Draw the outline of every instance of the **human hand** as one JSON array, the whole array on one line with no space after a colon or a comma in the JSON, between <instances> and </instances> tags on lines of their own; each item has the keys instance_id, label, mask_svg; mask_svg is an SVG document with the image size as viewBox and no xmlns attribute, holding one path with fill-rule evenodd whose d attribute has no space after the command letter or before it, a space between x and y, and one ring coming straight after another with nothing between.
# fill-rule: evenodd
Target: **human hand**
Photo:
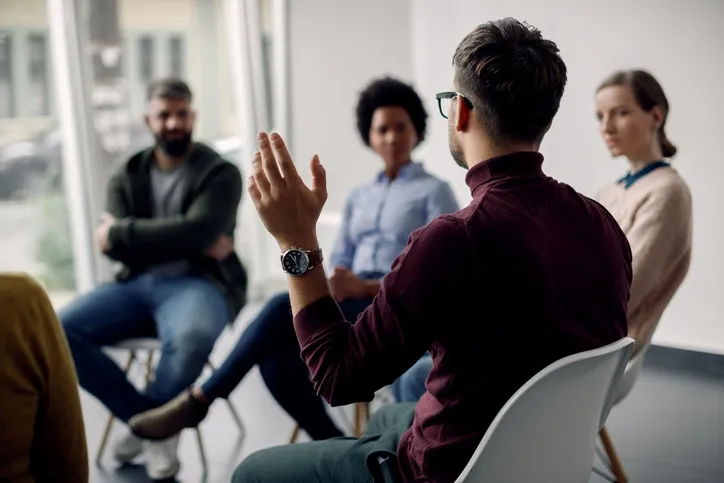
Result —
<instances>
[{"instance_id":1,"label":"human hand","mask_svg":"<svg viewBox=\"0 0 724 483\"><path fill-rule=\"evenodd\" d=\"M329 281L330 289L332 296L337 302L341 302L346 299L361 298L368 296L369 288L367 283L358 277L350 270L340 267L335 267Z\"/></svg>"},{"instance_id":2,"label":"human hand","mask_svg":"<svg viewBox=\"0 0 724 483\"><path fill-rule=\"evenodd\" d=\"M326 174L316 155L312 158L310 165L312 176L312 188L307 187L299 175L282 138L276 132L269 136L265 133L259 133L258 138L260 151L255 154L252 164L253 174L249 181L249 192L255 207L265 227L284 250L294 247L309 249L317 249L316 224L327 197Z\"/></svg>"},{"instance_id":3,"label":"human hand","mask_svg":"<svg viewBox=\"0 0 724 483\"><path fill-rule=\"evenodd\" d=\"M216 242L205 251L204 254L219 261L222 261L228 258L234 251L234 242L232 238L226 234L222 234L216 241Z\"/></svg>"},{"instance_id":4,"label":"human hand","mask_svg":"<svg viewBox=\"0 0 724 483\"><path fill-rule=\"evenodd\" d=\"M110 250L109 232L116 220L113 216L106 212L101 215L101 221L95 231L95 240L98 247L101 252L105 253Z\"/></svg>"}]
</instances>

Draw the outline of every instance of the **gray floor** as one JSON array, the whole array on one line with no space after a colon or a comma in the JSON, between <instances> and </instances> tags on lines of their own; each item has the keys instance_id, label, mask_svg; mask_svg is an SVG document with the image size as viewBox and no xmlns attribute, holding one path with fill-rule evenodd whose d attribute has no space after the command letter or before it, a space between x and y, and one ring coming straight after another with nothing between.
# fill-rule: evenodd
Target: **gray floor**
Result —
<instances>
[{"instance_id":1,"label":"gray floor","mask_svg":"<svg viewBox=\"0 0 724 483\"><path fill-rule=\"evenodd\" d=\"M724 364L716 362L692 371L690 362L672 362L664 350L647 359L642 375L628 398L613 410L607 426L632 483L724 483ZM276 404L264 388L258 373L254 370L232 394L232 401L237 408L246 426L246 437L240 438L224 403L216 403L201 428L209 465L208 475L204 478L196 440L192 431L186 431L182 436L180 455L183 467L177 478L182 482L228 483L234 468L245 456L257 450L286 442L293 428L293 422ZM141 465L120 468L111 458L111 451L107 450L100 466L91 465L91 481L95 483L149 482ZM84 394L83 399L90 455L94 459L108 413L94 400ZM221 362L245 324L243 319L234 332L223 334L212 359ZM348 427L349 411L337 410L333 414L340 424ZM115 423L110 443L122 434L124 428ZM589 483L599 483L607 481L593 474ZM246 310L246 314L253 314L254 310ZM138 368L135 376L141 376Z\"/></svg>"}]
</instances>

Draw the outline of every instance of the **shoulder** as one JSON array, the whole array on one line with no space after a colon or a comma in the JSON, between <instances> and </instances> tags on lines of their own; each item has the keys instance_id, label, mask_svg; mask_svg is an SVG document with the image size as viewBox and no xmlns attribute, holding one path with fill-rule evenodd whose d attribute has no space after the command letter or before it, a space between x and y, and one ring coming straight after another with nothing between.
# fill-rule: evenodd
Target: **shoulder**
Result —
<instances>
[{"instance_id":1,"label":"shoulder","mask_svg":"<svg viewBox=\"0 0 724 483\"><path fill-rule=\"evenodd\" d=\"M422 244L435 251L447 248L462 248L468 239L465 219L460 212L455 214L446 214L439 216L426 225L412 232L410 236L409 245Z\"/></svg>"},{"instance_id":2,"label":"shoulder","mask_svg":"<svg viewBox=\"0 0 724 483\"><path fill-rule=\"evenodd\" d=\"M654 170L650 175L643 179L640 187L642 191L642 206L646 206L664 212L678 209L687 211L691 209L691 193L686 182L674 168Z\"/></svg>"},{"instance_id":3,"label":"shoulder","mask_svg":"<svg viewBox=\"0 0 724 483\"><path fill-rule=\"evenodd\" d=\"M44 296L45 293L42 287L30 276L24 273L5 273L0 275L0 293L3 294L3 298L8 296L13 297L36 297L40 295Z\"/></svg>"},{"instance_id":4,"label":"shoulder","mask_svg":"<svg viewBox=\"0 0 724 483\"><path fill-rule=\"evenodd\" d=\"M617 193L622 189L620 184L616 182L611 182L600 188L593 194L593 199L600 203L606 204L606 200L608 200L615 197Z\"/></svg>"},{"instance_id":5,"label":"shoulder","mask_svg":"<svg viewBox=\"0 0 724 483\"><path fill-rule=\"evenodd\" d=\"M241 182L241 172L236 164L226 159L218 152L209 146L203 143L195 142L193 151L189 159L190 163L199 164L199 171L201 179L207 177L211 179L227 179Z\"/></svg>"},{"instance_id":6,"label":"shoulder","mask_svg":"<svg viewBox=\"0 0 724 483\"><path fill-rule=\"evenodd\" d=\"M40 318L47 313L54 313L51 304L45 291L39 283L32 277L24 273L7 273L0 275L0 306L4 308L4 316L9 317L10 321L3 321L0 327L7 327L12 324L16 323L27 322L20 314L32 314L34 318ZM36 322L40 323L43 321L39 320ZM29 331L32 328L26 327ZM39 307L41 312L37 312Z\"/></svg>"}]
</instances>

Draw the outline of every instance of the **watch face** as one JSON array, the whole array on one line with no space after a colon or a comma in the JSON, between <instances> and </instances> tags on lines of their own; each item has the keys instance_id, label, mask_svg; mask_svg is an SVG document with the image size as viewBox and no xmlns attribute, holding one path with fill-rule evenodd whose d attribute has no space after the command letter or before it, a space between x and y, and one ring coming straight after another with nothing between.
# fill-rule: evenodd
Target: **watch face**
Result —
<instances>
[{"instance_id":1,"label":"watch face","mask_svg":"<svg viewBox=\"0 0 724 483\"><path fill-rule=\"evenodd\" d=\"M308 255L303 251L295 249L291 249L284 253L282 257L282 264L284 271L291 275L302 275L308 270L310 261Z\"/></svg>"}]
</instances>

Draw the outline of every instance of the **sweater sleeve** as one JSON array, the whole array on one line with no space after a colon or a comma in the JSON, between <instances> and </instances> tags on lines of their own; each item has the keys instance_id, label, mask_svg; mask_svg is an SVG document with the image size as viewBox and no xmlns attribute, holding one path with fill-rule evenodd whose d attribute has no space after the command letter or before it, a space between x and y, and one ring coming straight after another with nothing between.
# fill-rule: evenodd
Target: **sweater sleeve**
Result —
<instances>
[{"instance_id":1,"label":"sweater sleeve","mask_svg":"<svg viewBox=\"0 0 724 483\"><path fill-rule=\"evenodd\" d=\"M441 322L449 319L449 309L459 303L467 273L465 268L468 261L464 231L457 221L443 216L412 234L406 248L393 264L392 269L384 278L378 295L353 325L346 321L340 309L331 297L321 299L302 309L295 318L294 323L303 358L307 363L315 389L326 401L335 406L373 399L375 391L392 382L414 364L425 352L445 328Z\"/></svg>"},{"instance_id":2,"label":"sweater sleeve","mask_svg":"<svg viewBox=\"0 0 724 483\"><path fill-rule=\"evenodd\" d=\"M661 285L662 279L668 276L682 258L686 255L690 241L691 201L688 190L681 184L661 188L650 195L636 210L633 223L626 233L632 250L633 260L633 278L628 309L629 319L636 320L635 314L641 310L645 310L647 300L653 293L654 288ZM646 328L629 327L630 331L637 333Z\"/></svg>"},{"instance_id":3,"label":"sweater sleeve","mask_svg":"<svg viewBox=\"0 0 724 483\"><path fill-rule=\"evenodd\" d=\"M108 233L112 252L125 254L124 258L140 264L147 263L161 263L174 260L184 259L199 255L216 241L220 235L226 232L235 220L242 193L242 184L241 175L237 167L227 161L211 175L209 181L194 198L187 211L182 215L170 217L147 219L125 218L117 220Z\"/></svg>"}]
</instances>

